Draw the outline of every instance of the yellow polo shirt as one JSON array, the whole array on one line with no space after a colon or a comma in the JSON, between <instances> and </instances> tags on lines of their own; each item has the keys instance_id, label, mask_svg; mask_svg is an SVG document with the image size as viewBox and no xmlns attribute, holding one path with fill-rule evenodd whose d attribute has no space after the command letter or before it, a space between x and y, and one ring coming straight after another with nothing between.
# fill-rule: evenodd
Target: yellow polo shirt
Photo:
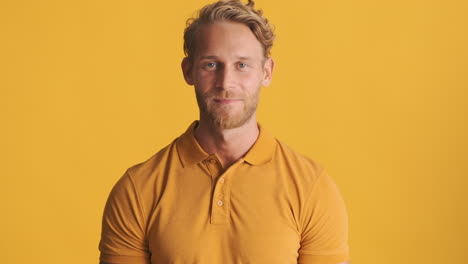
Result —
<instances>
[{"instance_id":1,"label":"yellow polo shirt","mask_svg":"<svg viewBox=\"0 0 468 264\"><path fill-rule=\"evenodd\" d=\"M348 222L344 202L335 184L326 172L315 162L299 154L271 136L260 126L259 137L247 154L224 172L218 157L203 150L194 137L195 121L180 137L146 161L128 169L112 189L104 210L101 241L99 245L101 262L120 264L260 264L336 264L348 260Z\"/></svg>"}]
</instances>

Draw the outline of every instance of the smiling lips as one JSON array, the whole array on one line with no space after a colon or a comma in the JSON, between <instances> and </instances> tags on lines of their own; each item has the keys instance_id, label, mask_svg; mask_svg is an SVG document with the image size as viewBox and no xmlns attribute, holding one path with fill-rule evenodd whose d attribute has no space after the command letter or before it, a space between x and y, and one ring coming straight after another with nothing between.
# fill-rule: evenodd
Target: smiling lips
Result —
<instances>
[{"instance_id":1,"label":"smiling lips","mask_svg":"<svg viewBox=\"0 0 468 264\"><path fill-rule=\"evenodd\" d=\"M237 102L241 101L241 99L225 98L216 98L213 100L217 103L222 104L228 104Z\"/></svg>"}]
</instances>

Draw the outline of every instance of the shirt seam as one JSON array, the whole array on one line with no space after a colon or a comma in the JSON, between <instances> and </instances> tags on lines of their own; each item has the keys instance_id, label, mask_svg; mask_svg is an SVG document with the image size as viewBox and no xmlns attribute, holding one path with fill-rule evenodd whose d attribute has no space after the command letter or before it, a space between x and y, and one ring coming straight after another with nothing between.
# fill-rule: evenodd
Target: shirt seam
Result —
<instances>
[{"instance_id":1,"label":"shirt seam","mask_svg":"<svg viewBox=\"0 0 468 264\"><path fill-rule=\"evenodd\" d=\"M144 229L142 231L144 235L146 242L147 240L146 234L147 226L147 222L144 216L146 213L142 204L142 200L137 190L135 182L131 173L130 170L127 170L127 173L134 192L135 192L135 194L140 211L140 216L143 222L143 226L142 226Z\"/></svg>"},{"instance_id":2,"label":"shirt seam","mask_svg":"<svg viewBox=\"0 0 468 264\"><path fill-rule=\"evenodd\" d=\"M114 254L104 253L99 254L102 256L116 257L131 258L147 258L147 256L145 255L128 255Z\"/></svg>"},{"instance_id":3,"label":"shirt seam","mask_svg":"<svg viewBox=\"0 0 468 264\"><path fill-rule=\"evenodd\" d=\"M302 214L303 214L311 200L315 190L317 187L318 183L323 177L325 169L321 167L317 177L313 182L309 193L308 193L304 203L303 202L302 210ZM306 224L304 221L301 226L301 233L300 231L301 237L301 241L302 243L302 238L304 234ZM307 220L303 218L305 216L301 215L301 218L305 221Z\"/></svg>"},{"instance_id":4,"label":"shirt seam","mask_svg":"<svg viewBox=\"0 0 468 264\"><path fill-rule=\"evenodd\" d=\"M300 249L299 252L308 254L313 255L322 255L326 256L343 255L347 255L349 250L341 248L340 249L330 250L304 250Z\"/></svg>"}]
</instances>

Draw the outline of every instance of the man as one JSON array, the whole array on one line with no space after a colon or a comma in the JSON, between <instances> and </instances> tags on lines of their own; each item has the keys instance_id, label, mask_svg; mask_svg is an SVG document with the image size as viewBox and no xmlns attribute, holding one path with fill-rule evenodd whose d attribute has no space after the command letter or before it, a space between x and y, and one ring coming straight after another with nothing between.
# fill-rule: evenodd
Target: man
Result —
<instances>
[{"instance_id":1,"label":"man","mask_svg":"<svg viewBox=\"0 0 468 264\"><path fill-rule=\"evenodd\" d=\"M260 11L255 10L253 0L246 5L237 0L225 0L203 7L197 19L191 20L185 31L184 40L185 57L182 62L183 75L187 83L194 86L201 119L192 123L186 132L148 160L128 169L112 190L105 208L100 246L100 263L131 264L245 263L272 264L329 264L348 263L347 226L347 215L341 195L331 179L322 168L313 161L297 153L270 135L256 121L256 110L261 86L269 86L275 64L269 56L274 36L269 24Z\"/></svg>"}]
</instances>

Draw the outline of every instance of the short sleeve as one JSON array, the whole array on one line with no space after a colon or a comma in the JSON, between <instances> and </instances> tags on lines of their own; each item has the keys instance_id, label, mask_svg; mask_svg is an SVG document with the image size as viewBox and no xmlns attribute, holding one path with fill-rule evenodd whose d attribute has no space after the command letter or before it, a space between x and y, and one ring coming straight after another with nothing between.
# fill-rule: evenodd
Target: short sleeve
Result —
<instances>
[{"instance_id":1,"label":"short sleeve","mask_svg":"<svg viewBox=\"0 0 468 264\"><path fill-rule=\"evenodd\" d=\"M309 196L304 205L300 220L301 226L301 243L298 262L300 264L337 264L349 260L348 233L348 217L343 199L337 187L329 175L323 170L311 188Z\"/></svg>"},{"instance_id":2,"label":"short sleeve","mask_svg":"<svg viewBox=\"0 0 468 264\"><path fill-rule=\"evenodd\" d=\"M119 180L113 188L106 203L103 216L101 238L99 245L100 255L100 261L105 263L122 264L150 264L150 256L147 243L145 239L145 220L137 190L132 179L127 171Z\"/></svg>"}]
</instances>

